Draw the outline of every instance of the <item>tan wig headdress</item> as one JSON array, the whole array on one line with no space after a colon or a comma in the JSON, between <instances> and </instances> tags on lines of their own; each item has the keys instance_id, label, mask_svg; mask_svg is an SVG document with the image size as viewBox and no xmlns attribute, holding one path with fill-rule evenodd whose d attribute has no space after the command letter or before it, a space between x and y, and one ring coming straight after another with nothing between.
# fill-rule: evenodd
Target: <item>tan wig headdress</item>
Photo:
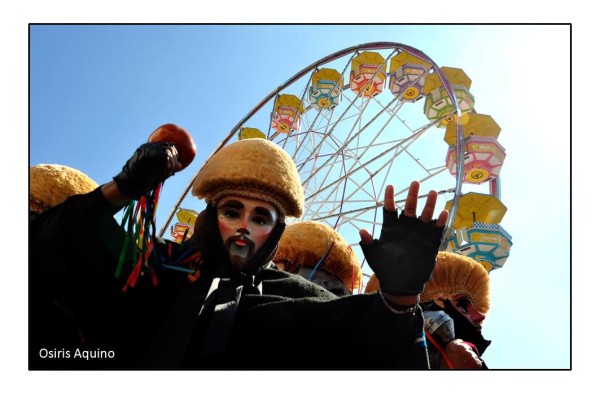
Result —
<instances>
[{"instance_id":1,"label":"tan wig headdress","mask_svg":"<svg viewBox=\"0 0 600 400\"><path fill-rule=\"evenodd\" d=\"M70 167L56 164L39 164L34 166L30 167L29 193L30 203L30 211L40 212L63 202L69 197L76 194L82 194L90 192L97 188L98 184L86 175L78 170Z\"/></svg>"},{"instance_id":2,"label":"tan wig headdress","mask_svg":"<svg viewBox=\"0 0 600 400\"><path fill-rule=\"evenodd\" d=\"M284 262L286 271L294 273L301 267L314 268L328 251L327 256L319 268L337 277L350 292L361 287L362 281L362 274L359 262L353 250L339 233L325 224L313 221L301 221L287 226L280 241L278 251L274 259L275 263Z\"/></svg>"},{"instance_id":3,"label":"tan wig headdress","mask_svg":"<svg viewBox=\"0 0 600 400\"><path fill-rule=\"evenodd\" d=\"M472 258L455 253L442 251L438 253L435 268L431 278L426 285L421 297L422 302L433 301L440 306L443 306L443 300L450 300L457 296L465 296L469 297L475 308L482 313L486 314L490 307L489 284L489 274L483 265Z\"/></svg>"},{"instance_id":4,"label":"tan wig headdress","mask_svg":"<svg viewBox=\"0 0 600 400\"><path fill-rule=\"evenodd\" d=\"M304 193L299 174L291 157L282 148L268 140L256 138L237 141L223 148L213 155L199 172L194 180L192 194L200 199L205 198L207 202L215 204L220 199L228 195L235 195L248 197L269 202L279 210L280 214L298 217L302 215L304 204Z\"/></svg>"},{"instance_id":5,"label":"tan wig headdress","mask_svg":"<svg viewBox=\"0 0 600 400\"><path fill-rule=\"evenodd\" d=\"M451 300L456 296L466 296L471 299L474 307L479 311L484 314L488 312L490 307L489 282L489 274L483 265L472 258L451 252L442 251L438 253L436 264L432 276L425 286L420 298L420 302L425 302L434 301L439 307L444 307L443 300ZM370 279L366 286L365 293L369 293L378 290L379 286L379 282L374 274Z\"/></svg>"},{"instance_id":6,"label":"tan wig headdress","mask_svg":"<svg viewBox=\"0 0 600 400\"><path fill-rule=\"evenodd\" d=\"M370 293L375 292L379 289L380 285L379 281L376 275L372 275L368 281L365 288L365 293Z\"/></svg>"}]
</instances>

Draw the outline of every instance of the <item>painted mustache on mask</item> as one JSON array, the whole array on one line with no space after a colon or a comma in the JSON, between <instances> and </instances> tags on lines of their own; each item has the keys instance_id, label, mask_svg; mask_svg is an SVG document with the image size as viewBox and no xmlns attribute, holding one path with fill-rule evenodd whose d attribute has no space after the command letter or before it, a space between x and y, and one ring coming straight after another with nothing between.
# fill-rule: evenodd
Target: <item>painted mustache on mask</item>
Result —
<instances>
[{"instance_id":1,"label":"painted mustache on mask","mask_svg":"<svg viewBox=\"0 0 600 400\"><path fill-rule=\"evenodd\" d=\"M225 243L225 247L230 256L230 259L234 269L239 270L243 269L248 263L254 254L255 246L254 242L242 234L234 236L227 239Z\"/></svg>"}]
</instances>

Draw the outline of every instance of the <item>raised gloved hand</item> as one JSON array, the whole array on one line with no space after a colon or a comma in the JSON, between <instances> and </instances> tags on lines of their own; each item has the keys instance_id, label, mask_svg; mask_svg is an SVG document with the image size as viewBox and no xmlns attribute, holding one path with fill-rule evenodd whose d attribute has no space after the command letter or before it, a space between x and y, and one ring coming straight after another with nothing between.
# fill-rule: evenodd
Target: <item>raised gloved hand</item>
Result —
<instances>
[{"instance_id":1,"label":"raised gloved hand","mask_svg":"<svg viewBox=\"0 0 600 400\"><path fill-rule=\"evenodd\" d=\"M386 187L384 214L381 235L378 240L374 240L368 232L361 230L361 247L369 265L379 279L382 292L393 296L409 296L421 293L425 284L430 278L433 271L443 232L448 213L445 209L437 220L431 220L437 198L437 193L433 191L429 192L426 205L420 218L416 218L416 206L419 186L419 182L413 182L410 187L404 210L399 217L394 203L392 186Z\"/></svg>"},{"instance_id":2,"label":"raised gloved hand","mask_svg":"<svg viewBox=\"0 0 600 400\"><path fill-rule=\"evenodd\" d=\"M156 188L159 183L165 180L177 170L181 169L181 165L177 160L177 150L172 142L148 142L139 147L123 167L122 171L118 175L113 178L116 183L119 190L132 199L136 200L145 194Z\"/></svg>"}]
</instances>

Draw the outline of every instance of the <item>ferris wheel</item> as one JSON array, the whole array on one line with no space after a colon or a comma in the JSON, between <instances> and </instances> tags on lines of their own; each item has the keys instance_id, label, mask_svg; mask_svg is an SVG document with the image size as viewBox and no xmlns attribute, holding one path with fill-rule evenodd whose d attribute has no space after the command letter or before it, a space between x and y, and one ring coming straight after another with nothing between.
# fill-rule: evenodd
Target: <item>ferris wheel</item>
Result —
<instances>
[{"instance_id":1,"label":"ferris wheel","mask_svg":"<svg viewBox=\"0 0 600 400\"><path fill-rule=\"evenodd\" d=\"M475 222L482 225L481 229L495 228L503 214L499 194L499 173L505 151L496 141L500 129L490 116L475 113L473 95L469 92L470 80L460 68L440 67L423 52L407 45L391 42L375 42L350 47L326 56L301 70L271 92L232 128L212 154L233 141L256 137L268 139L287 151L297 166L305 191L305 211L300 220L320 221L337 230L353 248L363 265L363 273L368 276L371 272L364 260L360 247L358 231L367 228L375 238L379 235L382 219L383 194L387 184L394 184L396 199L405 199L411 181L420 181L422 195L434 189L440 196L437 203L451 211L441 248L463 253L489 262L488 271L503 265L512 243L509 235L502 229L503 238L492 239L489 233L480 234L495 242L471 252L465 246L475 246L467 232ZM195 213L184 205L193 183L192 179L174 206L160 233L164 235L176 215L179 221L170 229L173 238L193 228L192 219ZM486 212L473 201L463 201L462 191L463 183L480 186L489 182L487 193L475 193L473 197L484 196ZM469 147L471 137L480 140ZM476 125L476 129L465 131L466 127Z\"/></svg>"}]
</instances>

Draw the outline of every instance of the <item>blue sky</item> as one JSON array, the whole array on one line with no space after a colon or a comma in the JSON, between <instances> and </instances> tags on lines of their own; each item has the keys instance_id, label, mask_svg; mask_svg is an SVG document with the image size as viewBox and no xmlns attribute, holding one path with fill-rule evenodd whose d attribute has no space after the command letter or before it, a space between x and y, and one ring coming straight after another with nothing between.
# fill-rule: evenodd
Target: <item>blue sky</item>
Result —
<instances>
[{"instance_id":1,"label":"blue sky","mask_svg":"<svg viewBox=\"0 0 600 400\"><path fill-rule=\"evenodd\" d=\"M423 51L440 66L460 67L470 76L478 112L491 115L503 129L498 139L508 154L502 170L502 199L508 210L501 224L513 237L513 248L504 268L491 272L492 306L483 328L484 336L493 341L483 357L492 369L567 369L571 367L571 224L569 213L559 211L571 208L570 95L570 26L561 25L317 25L219 25L50 26L38 25L30 28L29 164L58 163L81 169L100 184L109 181L153 129L166 122L178 123L194 135L199 152L193 164L165 184L160 211L165 214L205 159L230 129L261 99L296 72L320 58L344 48L367 42L390 41L406 44Z\"/></svg>"}]
</instances>

